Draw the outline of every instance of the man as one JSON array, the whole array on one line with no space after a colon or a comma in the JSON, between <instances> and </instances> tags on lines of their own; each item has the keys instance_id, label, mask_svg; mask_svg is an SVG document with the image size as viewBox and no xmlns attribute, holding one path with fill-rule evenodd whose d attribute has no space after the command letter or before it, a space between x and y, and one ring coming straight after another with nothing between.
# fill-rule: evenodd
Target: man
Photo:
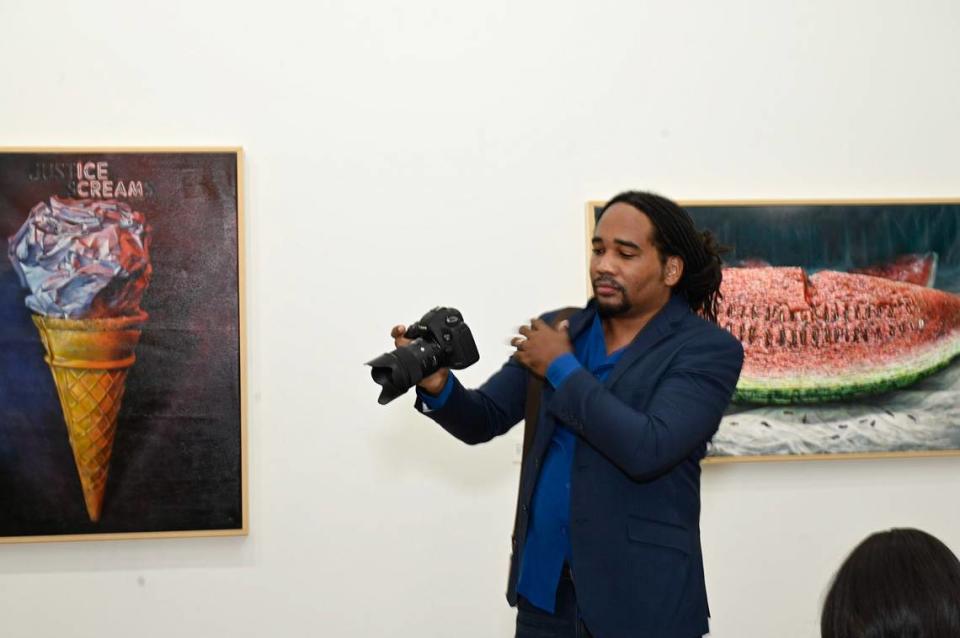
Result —
<instances>
[{"instance_id":1,"label":"man","mask_svg":"<svg viewBox=\"0 0 960 638\"><path fill-rule=\"evenodd\" d=\"M698 233L689 215L672 201L646 192L625 192L612 199L603 209L595 232L590 270L594 299L555 328L553 312L531 322L512 341L518 352L478 390L466 390L448 370L441 370L419 383L417 408L463 442L477 444L503 434L523 418L529 375L544 378L536 432L522 466L507 598L518 609L516 638L539 636L614 638L631 637L695 638L709 632L699 528L699 464L735 389L744 356L739 341L715 324L721 273L720 251L709 233ZM403 325L391 331L398 347L406 344Z\"/></svg>"}]
</instances>

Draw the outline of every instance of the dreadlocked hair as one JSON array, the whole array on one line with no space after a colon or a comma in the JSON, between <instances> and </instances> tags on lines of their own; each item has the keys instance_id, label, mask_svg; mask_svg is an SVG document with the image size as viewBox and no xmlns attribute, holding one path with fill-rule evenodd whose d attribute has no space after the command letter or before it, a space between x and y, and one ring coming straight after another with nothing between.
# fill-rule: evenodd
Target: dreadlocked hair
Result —
<instances>
[{"instance_id":1,"label":"dreadlocked hair","mask_svg":"<svg viewBox=\"0 0 960 638\"><path fill-rule=\"evenodd\" d=\"M671 200L653 193L640 191L627 191L617 195L607 202L597 217L597 221L614 204L625 203L647 215L655 229L651 241L658 251L661 264L665 264L668 256L676 256L683 260L684 266L681 278L673 288L675 292L683 294L692 310L708 320L716 323L719 305L721 299L722 265L721 255L729 250L726 246L721 245L708 230L698 232L688 212Z\"/></svg>"}]
</instances>

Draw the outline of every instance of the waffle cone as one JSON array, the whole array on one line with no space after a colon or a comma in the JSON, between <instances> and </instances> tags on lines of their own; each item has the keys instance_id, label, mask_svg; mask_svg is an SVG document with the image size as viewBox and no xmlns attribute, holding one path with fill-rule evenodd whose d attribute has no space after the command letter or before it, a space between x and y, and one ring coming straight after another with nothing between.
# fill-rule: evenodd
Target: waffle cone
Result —
<instances>
[{"instance_id":1,"label":"waffle cone","mask_svg":"<svg viewBox=\"0 0 960 638\"><path fill-rule=\"evenodd\" d=\"M147 319L146 312L135 316L104 319L60 319L34 315L33 320L39 331L58 393L90 521L97 522L100 517L119 411L124 393L127 374L135 359L134 351L140 337L142 325Z\"/></svg>"}]
</instances>

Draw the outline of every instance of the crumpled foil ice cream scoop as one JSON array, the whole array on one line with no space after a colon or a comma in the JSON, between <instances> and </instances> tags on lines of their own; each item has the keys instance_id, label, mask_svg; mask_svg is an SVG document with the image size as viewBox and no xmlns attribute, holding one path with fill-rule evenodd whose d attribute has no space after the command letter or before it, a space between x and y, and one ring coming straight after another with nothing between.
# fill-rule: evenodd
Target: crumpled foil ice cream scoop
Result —
<instances>
[{"instance_id":1,"label":"crumpled foil ice cream scoop","mask_svg":"<svg viewBox=\"0 0 960 638\"><path fill-rule=\"evenodd\" d=\"M31 291L25 302L32 311L45 316L72 319L103 318L137 315L140 311L140 301L149 283L152 271L149 255L149 227L145 225L144 216L125 203L112 200L78 200L52 197L49 202L41 202L34 206L25 222L9 243L9 256L23 286Z\"/></svg>"}]
</instances>

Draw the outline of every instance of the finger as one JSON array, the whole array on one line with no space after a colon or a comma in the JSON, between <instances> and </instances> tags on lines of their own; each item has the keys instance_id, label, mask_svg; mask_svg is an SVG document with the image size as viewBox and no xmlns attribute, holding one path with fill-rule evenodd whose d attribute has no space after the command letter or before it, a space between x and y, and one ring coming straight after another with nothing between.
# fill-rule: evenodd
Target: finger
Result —
<instances>
[{"instance_id":1,"label":"finger","mask_svg":"<svg viewBox=\"0 0 960 638\"><path fill-rule=\"evenodd\" d=\"M533 330L538 330L542 328L546 325L542 319L538 318L532 318L531 321L531 326Z\"/></svg>"},{"instance_id":2,"label":"finger","mask_svg":"<svg viewBox=\"0 0 960 638\"><path fill-rule=\"evenodd\" d=\"M518 331L523 336L527 337L531 334L532 330L530 327L526 326L521 326Z\"/></svg>"},{"instance_id":3,"label":"finger","mask_svg":"<svg viewBox=\"0 0 960 638\"><path fill-rule=\"evenodd\" d=\"M395 339L399 338L405 333L406 329L404 325L400 324L394 326L391 330L390 336Z\"/></svg>"},{"instance_id":4,"label":"finger","mask_svg":"<svg viewBox=\"0 0 960 638\"><path fill-rule=\"evenodd\" d=\"M514 337L510 342L511 345L521 351L523 345L526 341L526 339L522 337Z\"/></svg>"}]
</instances>

